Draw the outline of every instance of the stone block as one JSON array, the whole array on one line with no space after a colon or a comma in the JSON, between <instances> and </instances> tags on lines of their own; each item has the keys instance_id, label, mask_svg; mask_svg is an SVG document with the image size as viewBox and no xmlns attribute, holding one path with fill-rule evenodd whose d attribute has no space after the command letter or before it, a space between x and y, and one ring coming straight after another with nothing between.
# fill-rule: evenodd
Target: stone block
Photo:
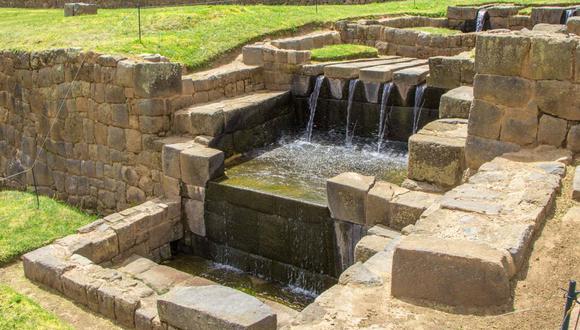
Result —
<instances>
[{"instance_id":1,"label":"stone block","mask_svg":"<svg viewBox=\"0 0 580 330\"><path fill-rule=\"evenodd\" d=\"M580 102L578 102L578 95L580 95L580 84L575 84L566 81L550 80L541 80L536 82L536 101L540 110L541 111L555 116L559 118L570 120L580 120Z\"/></svg>"},{"instance_id":2,"label":"stone block","mask_svg":"<svg viewBox=\"0 0 580 330\"><path fill-rule=\"evenodd\" d=\"M572 191L572 198L575 200L580 202L580 166L577 166L575 170L574 175Z\"/></svg>"},{"instance_id":3,"label":"stone block","mask_svg":"<svg viewBox=\"0 0 580 330\"><path fill-rule=\"evenodd\" d=\"M242 48L243 60L244 64L249 65L263 65L263 49L264 49L263 45L257 44L253 44L255 45L247 45Z\"/></svg>"},{"instance_id":4,"label":"stone block","mask_svg":"<svg viewBox=\"0 0 580 330\"><path fill-rule=\"evenodd\" d=\"M351 172L346 172L327 180L327 195L329 208L333 218L340 220L364 225L366 217L365 215L366 209L367 195L369 191L373 186L375 182L375 177L366 176Z\"/></svg>"},{"instance_id":5,"label":"stone block","mask_svg":"<svg viewBox=\"0 0 580 330\"><path fill-rule=\"evenodd\" d=\"M441 96L439 110L439 118L462 118L466 119L469 118L469 113L473 99L473 88L469 86L462 86L451 90Z\"/></svg>"},{"instance_id":6,"label":"stone block","mask_svg":"<svg viewBox=\"0 0 580 330\"><path fill-rule=\"evenodd\" d=\"M532 25L534 26L541 23L548 24L560 24L564 9L563 7L559 7L553 6L555 7L533 7L531 14Z\"/></svg>"},{"instance_id":7,"label":"stone block","mask_svg":"<svg viewBox=\"0 0 580 330\"><path fill-rule=\"evenodd\" d=\"M169 291L173 287L178 284L187 280L190 280L193 276L188 274L166 266L161 265L157 265L135 276L138 279L142 281L160 295Z\"/></svg>"},{"instance_id":8,"label":"stone block","mask_svg":"<svg viewBox=\"0 0 580 330\"><path fill-rule=\"evenodd\" d=\"M428 124L416 134L412 135L409 140L409 148L408 177L413 180L430 182L445 187L453 187L460 183L466 168L464 151L467 135L467 121L463 119L441 119Z\"/></svg>"},{"instance_id":9,"label":"stone block","mask_svg":"<svg viewBox=\"0 0 580 330\"><path fill-rule=\"evenodd\" d=\"M526 36L513 34L482 34L477 37L476 44L476 48L475 69L478 74L485 74L509 76L520 76L524 70L531 45L530 37Z\"/></svg>"},{"instance_id":10,"label":"stone block","mask_svg":"<svg viewBox=\"0 0 580 330\"><path fill-rule=\"evenodd\" d=\"M181 82L181 65L179 64L164 62L156 63L148 62L146 63L136 63L134 70L134 87L137 98L150 98L176 96L181 94L182 83Z\"/></svg>"},{"instance_id":11,"label":"stone block","mask_svg":"<svg viewBox=\"0 0 580 330\"><path fill-rule=\"evenodd\" d=\"M566 138L567 130L567 121L559 118L547 115L543 115L539 120L538 135L538 144L545 144L560 147Z\"/></svg>"},{"instance_id":12,"label":"stone block","mask_svg":"<svg viewBox=\"0 0 580 330\"><path fill-rule=\"evenodd\" d=\"M495 140L499 139L501 127L501 122L503 115L503 110L495 105L486 101L475 99L472 105L468 122L468 135Z\"/></svg>"},{"instance_id":13,"label":"stone block","mask_svg":"<svg viewBox=\"0 0 580 330\"><path fill-rule=\"evenodd\" d=\"M391 243L393 239L381 236L373 235L367 235L358 242L355 247L355 262L365 262L374 255L382 251Z\"/></svg>"},{"instance_id":14,"label":"stone block","mask_svg":"<svg viewBox=\"0 0 580 330\"><path fill-rule=\"evenodd\" d=\"M574 58L574 54L577 44L576 40L569 38L549 36L543 36L541 37L535 37L531 39L531 46L529 60L529 64L525 68L524 76L536 80L571 80L573 75Z\"/></svg>"},{"instance_id":15,"label":"stone block","mask_svg":"<svg viewBox=\"0 0 580 330\"><path fill-rule=\"evenodd\" d=\"M62 275L63 294L76 303L83 305L88 305L88 300L86 290L86 286L93 281L88 275L86 270L82 269L72 269Z\"/></svg>"},{"instance_id":16,"label":"stone block","mask_svg":"<svg viewBox=\"0 0 580 330\"><path fill-rule=\"evenodd\" d=\"M429 60L430 74L428 78L428 85L431 86L446 89L451 89L459 87L461 84L461 68L453 58L441 56L434 57L430 57Z\"/></svg>"},{"instance_id":17,"label":"stone block","mask_svg":"<svg viewBox=\"0 0 580 330\"><path fill-rule=\"evenodd\" d=\"M471 169L477 169L483 164L492 160L496 157L508 152L515 152L520 150L520 146L516 144L502 141L498 141L494 139L490 139L469 135L466 142L465 153L467 166Z\"/></svg>"},{"instance_id":18,"label":"stone block","mask_svg":"<svg viewBox=\"0 0 580 330\"><path fill-rule=\"evenodd\" d=\"M389 182L377 181L373 187L369 190L366 203L366 225L371 226L378 224L388 225L390 221L388 210L389 210L388 205L392 198L396 195L407 191L407 190Z\"/></svg>"},{"instance_id":19,"label":"stone block","mask_svg":"<svg viewBox=\"0 0 580 330\"><path fill-rule=\"evenodd\" d=\"M534 82L532 81L517 77L481 74L477 74L475 78L473 90L474 98L479 100L483 100L497 105L501 105L509 107L525 107L530 101L534 94ZM541 89L539 85L537 89Z\"/></svg>"},{"instance_id":20,"label":"stone block","mask_svg":"<svg viewBox=\"0 0 580 330\"><path fill-rule=\"evenodd\" d=\"M440 195L416 191L411 191L397 195L391 202L389 205L389 211L391 219L389 226L391 228L399 230L409 225L415 224L425 210L435 203L440 199Z\"/></svg>"},{"instance_id":21,"label":"stone block","mask_svg":"<svg viewBox=\"0 0 580 330\"><path fill-rule=\"evenodd\" d=\"M222 176L224 172L224 153L220 150L198 146L194 146L184 150L180 153L181 175L182 180L187 184L195 185L204 188L209 180Z\"/></svg>"},{"instance_id":22,"label":"stone block","mask_svg":"<svg viewBox=\"0 0 580 330\"><path fill-rule=\"evenodd\" d=\"M580 17L570 17L566 23L566 27L568 32L572 34L576 34L576 35L580 36Z\"/></svg>"},{"instance_id":23,"label":"stone block","mask_svg":"<svg viewBox=\"0 0 580 330\"><path fill-rule=\"evenodd\" d=\"M172 177L177 179L181 178L181 174L180 155L183 150L185 150L193 145L193 141L190 140L188 141L181 139L175 140L162 140L163 145L162 150L162 166L164 175Z\"/></svg>"},{"instance_id":24,"label":"stone block","mask_svg":"<svg viewBox=\"0 0 580 330\"><path fill-rule=\"evenodd\" d=\"M43 284L60 292L63 292L61 275L75 267L65 260L69 253L63 248L53 244L35 250L26 254L22 257L25 276L29 279Z\"/></svg>"},{"instance_id":25,"label":"stone block","mask_svg":"<svg viewBox=\"0 0 580 330\"><path fill-rule=\"evenodd\" d=\"M383 281L381 277L368 268L366 265L361 262L357 262L348 268L340 275L338 283L341 285L345 285L349 284L354 285L363 285L367 287L378 286L382 285Z\"/></svg>"},{"instance_id":26,"label":"stone block","mask_svg":"<svg viewBox=\"0 0 580 330\"><path fill-rule=\"evenodd\" d=\"M158 310L161 321L177 328L186 330L201 329L215 330L230 329L268 329L275 330L277 325L277 318L275 313L266 305L255 298L236 290L223 286L211 285L200 287L178 287L158 298Z\"/></svg>"},{"instance_id":27,"label":"stone block","mask_svg":"<svg viewBox=\"0 0 580 330\"><path fill-rule=\"evenodd\" d=\"M528 145L535 144L537 140L538 124L538 111L533 109L536 106L531 106L526 109L517 109L509 108L505 109L501 127L500 140L521 145ZM526 110L531 108L533 110Z\"/></svg>"},{"instance_id":28,"label":"stone block","mask_svg":"<svg viewBox=\"0 0 580 330\"><path fill-rule=\"evenodd\" d=\"M411 236L404 237L394 252L391 289L392 295L399 298L407 298L416 299L458 307L480 307L503 306L511 302L510 278L509 273L511 258L506 253L475 242Z\"/></svg>"},{"instance_id":29,"label":"stone block","mask_svg":"<svg viewBox=\"0 0 580 330\"><path fill-rule=\"evenodd\" d=\"M567 143L566 147L573 152L576 153L580 152L580 125L575 125L570 128L570 129L567 136Z\"/></svg>"},{"instance_id":30,"label":"stone block","mask_svg":"<svg viewBox=\"0 0 580 330\"><path fill-rule=\"evenodd\" d=\"M188 199L184 199L183 208L184 206L184 214L189 230L195 234L200 236L205 237L206 233L205 225L204 212L204 202L202 201Z\"/></svg>"}]
</instances>

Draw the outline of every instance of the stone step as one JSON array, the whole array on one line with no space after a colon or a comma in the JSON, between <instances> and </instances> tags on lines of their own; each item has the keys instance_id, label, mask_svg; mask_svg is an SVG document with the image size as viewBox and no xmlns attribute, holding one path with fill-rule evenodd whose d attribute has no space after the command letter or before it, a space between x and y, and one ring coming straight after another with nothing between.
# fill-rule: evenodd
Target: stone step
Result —
<instances>
[{"instance_id":1,"label":"stone step","mask_svg":"<svg viewBox=\"0 0 580 330\"><path fill-rule=\"evenodd\" d=\"M355 262L365 262L378 253L383 251L392 244L394 240L398 239L401 235L400 233L379 225L369 228L369 234L361 239L355 246Z\"/></svg>"},{"instance_id":2,"label":"stone step","mask_svg":"<svg viewBox=\"0 0 580 330\"><path fill-rule=\"evenodd\" d=\"M428 65L422 65L420 66L412 67L396 71L393 75L393 81L399 91L399 94L405 97L409 94L409 90L414 86L416 86L425 82L430 70Z\"/></svg>"},{"instance_id":3,"label":"stone step","mask_svg":"<svg viewBox=\"0 0 580 330\"><path fill-rule=\"evenodd\" d=\"M174 132L180 134L189 134L193 136L204 135L215 137L225 133L229 133L249 127L255 124L264 122L278 116L277 111L282 111L283 106L289 99L289 92L282 92L262 91L233 98L192 106L188 108L177 111L174 116L173 127Z\"/></svg>"},{"instance_id":4,"label":"stone step","mask_svg":"<svg viewBox=\"0 0 580 330\"><path fill-rule=\"evenodd\" d=\"M456 88L449 91L443 95L440 100L439 115L440 118L458 118L469 119L469 114L470 108L473 101L473 87L469 86L463 86Z\"/></svg>"},{"instance_id":5,"label":"stone step","mask_svg":"<svg viewBox=\"0 0 580 330\"><path fill-rule=\"evenodd\" d=\"M301 36L296 37L273 40L271 44L276 47L282 49L304 50L308 50L316 48L321 48L328 45L338 44L342 42L341 41L339 32L335 31L329 31L325 32L316 32L309 34Z\"/></svg>"},{"instance_id":6,"label":"stone step","mask_svg":"<svg viewBox=\"0 0 580 330\"><path fill-rule=\"evenodd\" d=\"M329 78L336 79L355 79L359 77L360 70L365 68L388 64L395 63L402 61L408 61L408 59L397 56L386 56L378 59L371 60L367 61L358 62L342 63L333 65L325 66L324 69L324 75Z\"/></svg>"},{"instance_id":7,"label":"stone step","mask_svg":"<svg viewBox=\"0 0 580 330\"><path fill-rule=\"evenodd\" d=\"M467 120L463 119L440 119L428 124L416 134L412 135L409 140L409 151L408 178L417 181L430 183L444 187L454 187L460 183L466 168L464 157L464 153L467 136Z\"/></svg>"},{"instance_id":8,"label":"stone step","mask_svg":"<svg viewBox=\"0 0 580 330\"><path fill-rule=\"evenodd\" d=\"M473 57L468 53L462 53L455 56L438 56L429 58L430 72L427 81L429 86L444 89L451 89L465 85L472 85L475 74L475 62Z\"/></svg>"},{"instance_id":9,"label":"stone step","mask_svg":"<svg viewBox=\"0 0 580 330\"><path fill-rule=\"evenodd\" d=\"M505 154L484 165L464 184L455 188L444 195L439 206L426 211L408 235L403 238L394 253L391 291L394 297L409 299L419 299L446 305L478 308L509 305L512 301L510 282L519 271L532 247L534 237L554 205L554 200L561 186L561 181L572 155L569 151L546 146L541 146L534 149L524 149L520 152ZM430 154L438 154L431 147Z\"/></svg>"},{"instance_id":10,"label":"stone step","mask_svg":"<svg viewBox=\"0 0 580 330\"><path fill-rule=\"evenodd\" d=\"M369 82L380 83L391 81L393 79L393 75L396 71L400 70L428 64L428 60L421 60L410 58L403 57L392 61L385 65L376 66L365 68L360 69L359 74L359 79L365 82Z\"/></svg>"},{"instance_id":11,"label":"stone step","mask_svg":"<svg viewBox=\"0 0 580 330\"><path fill-rule=\"evenodd\" d=\"M191 96L191 104L197 104L214 100L226 97L232 97L264 89L263 70L262 66L247 65L238 60L234 62L209 70L186 75L182 77L182 94L185 96Z\"/></svg>"}]
</instances>

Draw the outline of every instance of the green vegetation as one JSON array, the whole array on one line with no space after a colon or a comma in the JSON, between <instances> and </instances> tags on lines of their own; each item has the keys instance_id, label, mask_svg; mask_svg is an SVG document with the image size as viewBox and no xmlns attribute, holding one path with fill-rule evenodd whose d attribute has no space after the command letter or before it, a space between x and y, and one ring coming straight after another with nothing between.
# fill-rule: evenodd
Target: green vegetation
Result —
<instances>
[{"instance_id":1,"label":"green vegetation","mask_svg":"<svg viewBox=\"0 0 580 330\"><path fill-rule=\"evenodd\" d=\"M45 245L56 239L72 233L79 227L95 220L97 216L91 216L51 198L40 196L40 209L36 209L36 200L34 194L14 191L0 191L0 266L11 261L22 254Z\"/></svg>"},{"instance_id":2,"label":"green vegetation","mask_svg":"<svg viewBox=\"0 0 580 330\"><path fill-rule=\"evenodd\" d=\"M314 61L324 62L331 61L352 59L363 58L369 58L378 57L378 51L376 48L367 46L360 45L346 44L342 44L338 45L334 45L328 46L321 48L312 50L311 59Z\"/></svg>"},{"instance_id":3,"label":"green vegetation","mask_svg":"<svg viewBox=\"0 0 580 330\"><path fill-rule=\"evenodd\" d=\"M12 289L4 285L0 285L0 330L17 329L25 330L48 329L73 329L63 323L54 315L46 311L32 300L16 292Z\"/></svg>"},{"instance_id":4,"label":"green vegetation","mask_svg":"<svg viewBox=\"0 0 580 330\"><path fill-rule=\"evenodd\" d=\"M447 5L488 3L488 0L408 0L358 5L330 5L318 6L318 14L313 6L240 6L234 5L151 8L142 10L143 43L138 42L137 9L99 10L99 15L93 16L63 17L63 9L22 9L0 8L0 47L4 49L16 49L35 50L62 47L77 47L109 53L135 55L143 53L160 53L176 61L182 62L191 68L199 68L208 64L222 55L252 41L260 39L267 35L275 35L285 31L291 32L304 25L318 26L341 19L382 15L418 14L430 16L445 16ZM532 4L574 3L574 0L520 0L516 3L527 5ZM500 0L495 2L513 2L506 0Z\"/></svg>"},{"instance_id":5,"label":"green vegetation","mask_svg":"<svg viewBox=\"0 0 580 330\"><path fill-rule=\"evenodd\" d=\"M409 28L407 29L412 30L424 32L432 34L447 35L453 35L463 33L459 30L456 30L447 28L429 27L412 27L414 28Z\"/></svg>"}]
</instances>

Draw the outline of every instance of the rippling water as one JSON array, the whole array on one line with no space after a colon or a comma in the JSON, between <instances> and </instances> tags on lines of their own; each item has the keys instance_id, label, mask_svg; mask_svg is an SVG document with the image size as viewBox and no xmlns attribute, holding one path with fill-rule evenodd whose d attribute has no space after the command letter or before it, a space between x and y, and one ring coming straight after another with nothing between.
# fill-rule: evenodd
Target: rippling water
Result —
<instances>
[{"instance_id":1,"label":"rippling water","mask_svg":"<svg viewBox=\"0 0 580 330\"><path fill-rule=\"evenodd\" d=\"M407 143L387 141L383 143L378 153L376 139L354 137L349 147L344 144L344 134L328 132L315 134L310 142L301 134L283 137L277 144L264 148L258 149L248 154L236 165L229 167L226 172L229 184L270 191L293 197L320 202L326 201L326 180L343 172L355 172L367 175L373 175L378 179L400 184L406 175L407 153Z\"/></svg>"}]
</instances>

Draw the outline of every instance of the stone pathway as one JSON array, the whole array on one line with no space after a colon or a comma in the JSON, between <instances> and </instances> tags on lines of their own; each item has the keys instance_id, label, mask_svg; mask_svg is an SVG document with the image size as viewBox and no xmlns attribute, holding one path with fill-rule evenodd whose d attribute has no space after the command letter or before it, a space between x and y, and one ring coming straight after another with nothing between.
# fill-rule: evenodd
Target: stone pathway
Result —
<instances>
[{"instance_id":1,"label":"stone pathway","mask_svg":"<svg viewBox=\"0 0 580 330\"><path fill-rule=\"evenodd\" d=\"M78 329L93 329L97 330L112 329L121 329L109 320L93 313L51 290L40 287L25 278L23 270L22 262L19 261L0 269L0 283L5 284L9 286L18 292L30 298L36 302L43 308L53 313L63 321Z\"/></svg>"},{"instance_id":2,"label":"stone pathway","mask_svg":"<svg viewBox=\"0 0 580 330\"><path fill-rule=\"evenodd\" d=\"M471 329L506 329L510 328L531 329L558 328L564 302L560 288L566 286L568 280L578 275L580 260L580 246L574 243L580 239L580 217L578 220L580 205L571 199L573 168L568 165L565 177L562 181L562 191L555 199L555 210L548 214L547 220L537 227L538 234L534 240L530 257L524 261L520 271L516 276L516 281L512 281L512 291L515 297L512 310L501 313L496 310L485 310L486 316L453 314L440 307L421 306L393 298L391 294L391 265L393 257L393 247L388 247L362 264L356 264L357 270L349 272L349 282L336 285L318 297L314 303L307 307L293 323L285 329ZM530 163L521 163L526 168Z\"/></svg>"}]
</instances>

